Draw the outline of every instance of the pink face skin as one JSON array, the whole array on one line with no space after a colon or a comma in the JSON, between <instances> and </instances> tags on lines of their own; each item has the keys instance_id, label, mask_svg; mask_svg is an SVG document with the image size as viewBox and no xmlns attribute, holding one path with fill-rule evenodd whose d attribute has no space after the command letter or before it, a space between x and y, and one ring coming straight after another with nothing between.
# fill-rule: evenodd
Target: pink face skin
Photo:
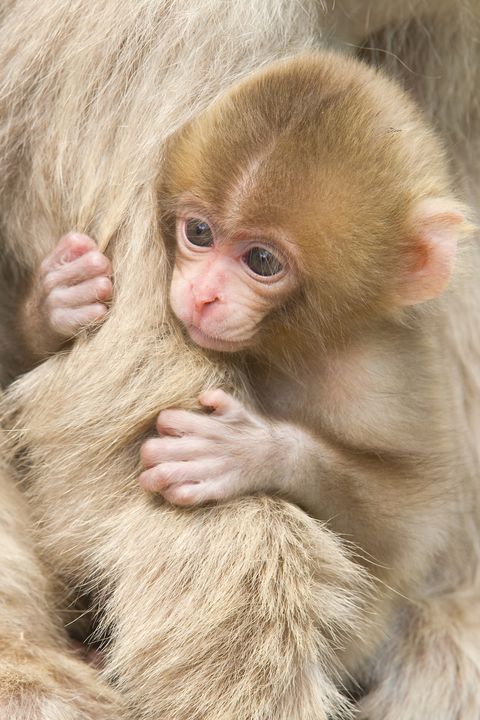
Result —
<instances>
[{"instance_id":1,"label":"pink face skin","mask_svg":"<svg viewBox=\"0 0 480 720\"><path fill-rule=\"evenodd\" d=\"M258 332L261 320L291 292L296 282L296 275L291 256L283 239L266 239L264 235L245 231L226 237L215 230L212 223L196 211L186 211L178 215L176 231L176 257L170 292L170 301L173 312L184 325L193 341L203 348L225 352L235 352L252 345Z\"/></svg>"}]
</instances>

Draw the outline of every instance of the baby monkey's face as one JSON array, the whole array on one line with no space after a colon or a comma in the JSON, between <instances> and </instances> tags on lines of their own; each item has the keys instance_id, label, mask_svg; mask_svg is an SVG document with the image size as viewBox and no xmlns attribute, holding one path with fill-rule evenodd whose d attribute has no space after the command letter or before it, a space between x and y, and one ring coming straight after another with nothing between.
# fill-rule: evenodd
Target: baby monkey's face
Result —
<instances>
[{"instance_id":1,"label":"baby monkey's face","mask_svg":"<svg viewBox=\"0 0 480 720\"><path fill-rule=\"evenodd\" d=\"M246 228L223 228L207 213L186 207L178 211L176 225L176 254L170 293L170 299L172 310L185 327L193 341L203 348L225 352L235 352L252 346L256 342L263 319L292 293L297 284L297 274L292 253L285 238L270 230Z\"/></svg>"},{"instance_id":2,"label":"baby monkey's face","mask_svg":"<svg viewBox=\"0 0 480 720\"><path fill-rule=\"evenodd\" d=\"M206 349L232 353L256 346L265 355L283 345L290 357L315 343L314 354L338 341L344 346L353 335L400 316L402 308L438 298L446 286L453 269L457 241L465 231L465 209L450 193L450 185L441 162L442 150L403 93L376 74L352 61L328 54L317 54L275 64L245 80L182 131L169 144L162 188L166 211L176 217L175 262L170 294L171 307L195 343Z\"/></svg>"}]
</instances>

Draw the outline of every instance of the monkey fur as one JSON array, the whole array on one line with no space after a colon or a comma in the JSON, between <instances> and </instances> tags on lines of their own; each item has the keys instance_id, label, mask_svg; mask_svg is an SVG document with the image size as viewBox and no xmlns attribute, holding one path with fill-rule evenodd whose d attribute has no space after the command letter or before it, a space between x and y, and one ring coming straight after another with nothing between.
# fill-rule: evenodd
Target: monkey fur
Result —
<instances>
[{"instance_id":1,"label":"monkey fur","mask_svg":"<svg viewBox=\"0 0 480 720\"><path fill-rule=\"evenodd\" d=\"M141 492L137 485L139 448L160 409L173 406L193 409L200 391L219 386L247 393L241 373L188 347L169 319L166 296L168 265L158 222L157 190L165 141L227 88L263 64L314 45L325 37L347 51L357 51L406 83L446 140L464 200L475 207L478 182L479 120L475 92L479 84L478 8L474 2L348 2L329 10L316 2L189 2L50 0L5 0L0 10L0 234L11 293L1 308L14 308L33 269L61 235L71 227L94 236L113 262L116 292L109 318L95 334L81 336L70 351L54 357L16 381L7 391L3 415L34 526L36 561L26 528L10 519L27 513L6 475L2 499L8 536L25 548L25 572L18 577L7 562L2 563L5 626L27 628L48 610L28 648L2 629L0 667L0 711L1 720L105 719L304 720L357 717L373 720L477 720L480 707L480 633L478 613L479 328L478 247L471 246L465 277L453 288L440 333L445 386L455 387L451 426L462 460L458 470L458 534L441 557L433 557L427 584L403 599L368 575L353 545L284 500L259 495L204 509L178 510ZM92 594L99 612L100 635L108 638L105 675L117 688L127 709L121 711L89 669L64 672L71 658L54 617L63 597L50 601L50 582ZM22 348L11 332L3 331L5 382L21 365ZM18 614L24 596L31 598L35 621ZM25 678L20 696L11 691L11 678ZM77 701L65 702L75 676Z\"/></svg>"}]
</instances>

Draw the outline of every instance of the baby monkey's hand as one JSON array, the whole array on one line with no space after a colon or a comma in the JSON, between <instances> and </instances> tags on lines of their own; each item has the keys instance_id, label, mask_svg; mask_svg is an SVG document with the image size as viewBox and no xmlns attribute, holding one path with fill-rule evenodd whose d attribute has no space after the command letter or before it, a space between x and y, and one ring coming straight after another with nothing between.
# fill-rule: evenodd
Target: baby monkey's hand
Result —
<instances>
[{"instance_id":1,"label":"baby monkey's hand","mask_svg":"<svg viewBox=\"0 0 480 720\"><path fill-rule=\"evenodd\" d=\"M92 323L101 320L108 310L105 304L112 296L111 266L109 260L98 250L94 241L89 237L76 233L69 233L61 238L55 249L42 262L33 280L32 286L24 305L22 324L25 342L35 358L41 358L59 349L65 341L72 338L82 329Z\"/></svg>"},{"instance_id":2,"label":"baby monkey's hand","mask_svg":"<svg viewBox=\"0 0 480 720\"><path fill-rule=\"evenodd\" d=\"M214 411L210 414L174 409L162 411L158 416L157 427L160 437L147 440L141 448L141 460L145 469L140 476L140 483L144 489L160 493L167 501L178 505L187 506L215 500L226 500L239 495L272 488L263 487L265 480L265 467L268 467L268 476L272 477L272 465L280 445L275 426L220 389L203 393L199 399L200 405Z\"/></svg>"}]
</instances>

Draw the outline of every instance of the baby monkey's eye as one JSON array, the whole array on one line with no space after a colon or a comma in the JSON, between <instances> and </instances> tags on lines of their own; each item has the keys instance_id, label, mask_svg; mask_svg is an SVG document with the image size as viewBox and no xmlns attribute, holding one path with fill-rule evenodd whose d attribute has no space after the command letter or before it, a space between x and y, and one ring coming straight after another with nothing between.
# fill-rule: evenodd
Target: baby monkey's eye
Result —
<instances>
[{"instance_id":1,"label":"baby monkey's eye","mask_svg":"<svg viewBox=\"0 0 480 720\"><path fill-rule=\"evenodd\" d=\"M250 270L257 275L264 277L270 277L279 274L283 269L283 265L274 254L265 248L259 247L253 247L243 256L243 260Z\"/></svg>"},{"instance_id":2,"label":"baby monkey's eye","mask_svg":"<svg viewBox=\"0 0 480 720\"><path fill-rule=\"evenodd\" d=\"M213 245L213 235L210 226L204 221L194 218L185 221L185 236L191 244L201 247L209 247Z\"/></svg>"}]
</instances>

